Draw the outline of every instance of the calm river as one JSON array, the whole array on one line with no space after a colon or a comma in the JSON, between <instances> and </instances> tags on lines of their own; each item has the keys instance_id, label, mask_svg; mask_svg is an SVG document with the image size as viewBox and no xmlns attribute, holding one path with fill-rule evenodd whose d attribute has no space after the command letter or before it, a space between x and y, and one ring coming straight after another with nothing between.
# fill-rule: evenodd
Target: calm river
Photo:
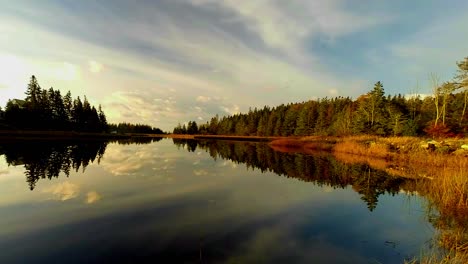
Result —
<instances>
[{"instance_id":1,"label":"calm river","mask_svg":"<svg viewBox=\"0 0 468 264\"><path fill-rule=\"evenodd\" d=\"M412 192L413 181L392 177L363 165L345 165L325 154L311 156L275 152L263 143L208 141L199 142L182 140L164 139L135 142L0 142L0 263L398 263L419 255L429 247L435 231L427 219L424 199Z\"/></svg>"}]
</instances>

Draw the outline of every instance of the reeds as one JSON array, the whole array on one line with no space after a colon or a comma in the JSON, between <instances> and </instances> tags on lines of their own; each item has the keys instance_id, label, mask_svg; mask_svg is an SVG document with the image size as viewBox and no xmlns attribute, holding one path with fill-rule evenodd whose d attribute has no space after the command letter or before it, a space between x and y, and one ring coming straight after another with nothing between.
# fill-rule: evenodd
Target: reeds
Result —
<instances>
[{"instance_id":1,"label":"reeds","mask_svg":"<svg viewBox=\"0 0 468 264\"><path fill-rule=\"evenodd\" d=\"M425 254L417 260L413 260L407 263L468 263L468 160L466 152L453 151L463 144L466 144L466 140L450 140L443 142L437 142L437 148L432 150L427 147L428 143L420 138L410 137L397 137L383 138L372 136L355 136L343 138L307 137L300 139L283 139L270 143L276 147L285 146L307 154L307 150L316 149L331 151L338 160L347 163L365 163L374 168L383 170L392 175L397 176L422 178L416 183L415 190L426 198L430 207L436 210L438 215L435 226L439 232L437 239L439 247L445 249L448 253L444 255L436 254Z\"/></svg>"}]
</instances>

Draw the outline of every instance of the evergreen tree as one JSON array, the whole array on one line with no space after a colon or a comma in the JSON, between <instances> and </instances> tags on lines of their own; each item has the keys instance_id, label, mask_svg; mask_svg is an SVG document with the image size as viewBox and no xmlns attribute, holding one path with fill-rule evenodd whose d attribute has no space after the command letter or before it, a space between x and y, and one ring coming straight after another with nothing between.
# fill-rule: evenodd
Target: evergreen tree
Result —
<instances>
[{"instance_id":1,"label":"evergreen tree","mask_svg":"<svg viewBox=\"0 0 468 264\"><path fill-rule=\"evenodd\" d=\"M77 130L80 130L83 126L83 104L79 96L73 102L72 116L71 119L73 124L73 128Z\"/></svg>"},{"instance_id":2,"label":"evergreen tree","mask_svg":"<svg viewBox=\"0 0 468 264\"><path fill-rule=\"evenodd\" d=\"M35 109L39 106L38 105L39 98L41 94L41 89L35 76L33 74L28 85L26 93L26 97L25 100L30 104L28 105L31 109Z\"/></svg>"},{"instance_id":3,"label":"evergreen tree","mask_svg":"<svg viewBox=\"0 0 468 264\"><path fill-rule=\"evenodd\" d=\"M297 124L298 115L299 105L291 105L286 112L285 116L284 121L282 124L281 135L284 136L288 136L293 135Z\"/></svg>"},{"instance_id":4,"label":"evergreen tree","mask_svg":"<svg viewBox=\"0 0 468 264\"><path fill-rule=\"evenodd\" d=\"M191 135L198 134L198 126L196 122L194 121L189 121L188 123L187 130L187 134Z\"/></svg>"},{"instance_id":5,"label":"evergreen tree","mask_svg":"<svg viewBox=\"0 0 468 264\"><path fill-rule=\"evenodd\" d=\"M73 106L73 99L69 90L66 95L63 98L64 108L66 113L67 119L70 122L72 118Z\"/></svg>"},{"instance_id":6,"label":"evergreen tree","mask_svg":"<svg viewBox=\"0 0 468 264\"><path fill-rule=\"evenodd\" d=\"M99 105L98 109L98 113L99 123L100 131L105 132L107 132L108 125L106 116L102 109L101 105Z\"/></svg>"}]
</instances>

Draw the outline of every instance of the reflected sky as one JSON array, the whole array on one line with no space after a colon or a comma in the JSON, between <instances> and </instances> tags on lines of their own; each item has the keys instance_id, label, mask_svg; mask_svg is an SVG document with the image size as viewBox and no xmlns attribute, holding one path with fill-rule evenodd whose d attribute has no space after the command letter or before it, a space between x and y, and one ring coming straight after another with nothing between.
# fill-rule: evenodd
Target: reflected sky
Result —
<instances>
[{"instance_id":1,"label":"reflected sky","mask_svg":"<svg viewBox=\"0 0 468 264\"><path fill-rule=\"evenodd\" d=\"M109 144L101 161L89 164L85 171L71 172L69 176L39 180L32 192L26 183L23 166L8 166L0 156L0 256L0 263L119 263L127 262L152 263L170 260L174 263L395 263L418 254L434 233L424 214L421 198L404 194L392 195L386 194L379 196L379 204L374 211L370 212L357 193L350 187L337 189L279 176L270 171L264 173L229 160L214 159L202 149L190 152L173 144L170 139L155 143L144 145L127 145Z\"/></svg>"}]
</instances>

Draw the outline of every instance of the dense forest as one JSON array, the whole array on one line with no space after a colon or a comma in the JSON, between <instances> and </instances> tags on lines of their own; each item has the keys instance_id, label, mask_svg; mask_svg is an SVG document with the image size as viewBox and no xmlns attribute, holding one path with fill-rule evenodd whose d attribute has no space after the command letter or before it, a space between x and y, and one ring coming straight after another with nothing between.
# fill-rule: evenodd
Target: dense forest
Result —
<instances>
[{"instance_id":1,"label":"dense forest","mask_svg":"<svg viewBox=\"0 0 468 264\"><path fill-rule=\"evenodd\" d=\"M250 109L248 113L232 115L220 118L216 116L206 123L199 125L194 121L189 121L188 126L180 124L172 130L174 134L203 134L257 136L295 136L318 135L336 135L371 134L385 136L408 136L427 135L436 137L453 136L457 135L466 136L468 132L467 104L468 100L468 57L457 63L458 69L457 74L452 81L441 83L437 75L431 73L430 80L433 95L423 97L415 93L411 95L385 95L383 84L379 81L374 86L372 90L354 100L348 97L325 98L298 103L292 103L271 108L266 106L262 109Z\"/></svg>"},{"instance_id":2,"label":"dense forest","mask_svg":"<svg viewBox=\"0 0 468 264\"><path fill-rule=\"evenodd\" d=\"M35 76L32 76L28 85L25 100L14 99L8 101L4 112L0 121L0 128L7 129L34 130L70 130L88 132L103 132L107 130L107 122L106 117L100 106L97 109L89 103L86 97L82 101L80 97L73 99L70 92L63 96L59 90L41 88Z\"/></svg>"},{"instance_id":3,"label":"dense forest","mask_svg":"<svg viewBox=\"0 0 468 264\"><path fill-rule=\"evenodd\" d=\"M85 96L83 100L79 97L73 99L70 90L64 97L59 90L41 88L34 74L30 80L26 93L26 97L24 100L16 99L9 100L4 111L0 107L0 129L38 130L92 132L133 133L146 133L161 134L164 132L158 128L154 128L148 125L140 124L121 123L117 124L108 124L106 116L100 105L96 108L90 104Z\"/></svg>"}]
</instances>

